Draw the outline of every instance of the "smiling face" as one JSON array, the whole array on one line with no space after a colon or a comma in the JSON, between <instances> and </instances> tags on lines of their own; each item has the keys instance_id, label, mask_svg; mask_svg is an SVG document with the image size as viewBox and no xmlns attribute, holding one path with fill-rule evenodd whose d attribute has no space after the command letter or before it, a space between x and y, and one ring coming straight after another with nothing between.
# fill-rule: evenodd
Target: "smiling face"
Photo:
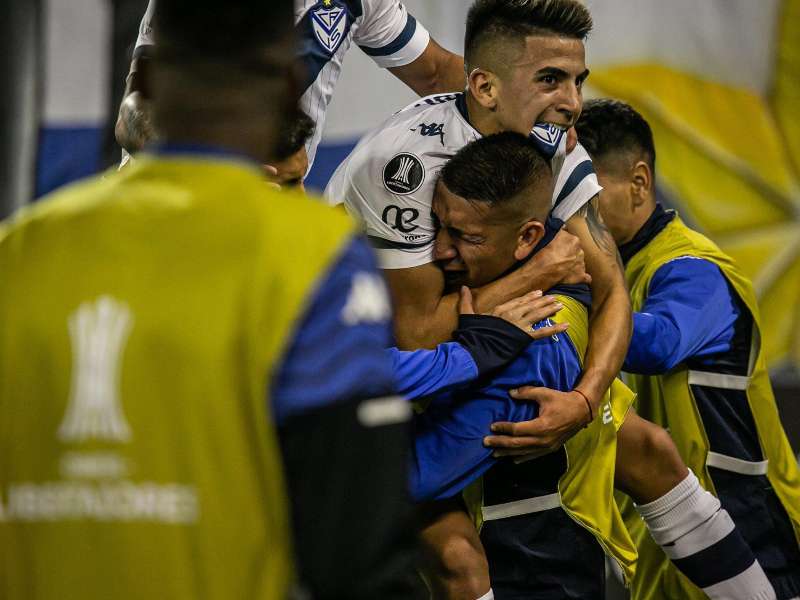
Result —
<instances>
[{"instance_id":1,"label":"smiling face","mask_svg":"<svg viewBox=\"0 0 800 600\"><path fill-rule=\"evenodd\" d=\"M496 206L484 202L470 201L452 193L441 180L437 185L433 201L433 212L438 228L434 251L434 257L444 272L447 284L450 288L462 285L476 287L484 285L498 278L520 261L528 257L544 233L544 225L525 208L549 202L549 185L530 186L525 192L529 197L522 201Z\"/></svg>"}]
</instances>

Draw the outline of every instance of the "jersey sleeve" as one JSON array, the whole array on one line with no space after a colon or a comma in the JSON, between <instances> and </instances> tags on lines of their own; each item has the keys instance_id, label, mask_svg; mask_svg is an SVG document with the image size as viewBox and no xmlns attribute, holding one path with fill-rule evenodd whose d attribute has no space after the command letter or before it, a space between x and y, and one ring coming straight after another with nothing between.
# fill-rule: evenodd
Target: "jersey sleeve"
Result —
<instances>
[{"instance_id":1,"label":"jersey sleeve","mask_svg":"<svg viewBox=\"0 0 800 600\"><path fill-rule=\"evenodd\" d=\"M140 48L154 44L153 33L151 23L151 21L156 0L149 0L145 13L140 24L139 31L134 50L134 57L141 52Z\"/></svg>"},{"instance_id":2,"label":"jersey sleeve","mask_svg":"<svg viewBox=\"0 0 800 600\"><path fill-rule=\"evenodd\" d=\"M499 460L492 456L492 449L483 446L483 438L491 433L490 424L500 421L520 422L538 417L538 406L534 403L516 402L507 395L510 390L523 385L541 386L564 391L571 390L581 371L580 361L573 345L566 335L558 334L557 339L549 338L535 341L524 354L482 388L434 398L426 410L414 416L410 480L412 498L417 501L446 499L459 493Z\"/></svg>"},{"instance_id":3,"label":"jersey sleeve","mask_svg":"<svg viewBox=\"0 0 800 600\"><path fill-rule=\"evenodd\" d=\"M397 269L417 267L433 262L433 248L436 232L431 210L431 205L438 164L411 150L406 152L398 151L395 128L381 131L361 142L335 172L324 192L328 204L344 203L348 213L361 223L382 269Z\"/></svg>"},{"instance_id":4,"label":"jersey sleeve","mask_svg":"<svg viewBox=\"0 0 800 600\"><path fill-rule=\"evenodd\" d=\"M462 346L455 342L442 343L433 350L402 351L394 347L387 350L392 359L397 391L409 400L415 400L433 393L440 393L466 385L479 376L478 368L470 353Z\"/></svg>"},{"instance_id":5,"label":"jersey sleeve","mask_svg":"<svg viewBox=\"0 0 800 600\"><path fill-rule=\"evenodd\" d=\"M683 257L669 262L658 269L651 280L647 299L641 311L633 314L634 331L623 369L631 373L656 374L665 372L689 358L729 351L734 334L734 326L739 313L731 288L719 268L709 261L692 257Z\"/></svg>"},{"instance_id":6,"label":"jersey sleeve","mask_svg":"<svg viewBox=\"0 0 800 600\"><path fill-rule=\"evenodd\" d=\"M366 243L359 237L348 246L319 286L303 317L286 354L275 373L271 395L275 419L279 424L292 415L329 405L363 399L390 397L394 394L394 380L391 361L384 350L391 345L391 309L387 289Z\"/></svg>"},{"instance_id":7,"label":"jersey sleeve","mask_svg":"<svg viewBox=\"0 0 800 600\"><path fill-rule=\"evenodd\" d=\"M562 223L567 221L603 189L598 182L591 159L582 145L577 144L573 151L565 156L560 167L554 163L554 174L556 181L551 212L551 217Z\"/></svg>"},{"instance_id":8,"label":"jersey sleeve","mask_svg":"<svg viewBox=\"0 0 800 600\"><path fill-rule=\"evenodd\" d=\"M410 14L402 3L397 0L363 0L364 15L363 21L354 35L355 43L382 68L388 68L404 66L414 61L425 51L430 39L428 31Z\"/></svg>"}]
</instances>

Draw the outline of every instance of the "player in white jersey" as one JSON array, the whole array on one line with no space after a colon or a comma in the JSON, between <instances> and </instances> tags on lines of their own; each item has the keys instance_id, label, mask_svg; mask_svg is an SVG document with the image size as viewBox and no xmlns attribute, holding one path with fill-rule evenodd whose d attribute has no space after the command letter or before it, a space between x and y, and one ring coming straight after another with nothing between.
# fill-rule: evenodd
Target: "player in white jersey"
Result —
<instances>
[{"instance_id":1,"label":"player in white jersey","mask_svg":"<svg viewBox=\"0 0 800 600\"><path fill-rule=\"evenodd\" d=\"M476 0L468 17L464 52L468 75L466 92L428 97L399 112L366 136L338 169L324 194L330 203L344 202L349 212L360 218L378 254L395 300L397 341L406 348L427 347L448 338L456 323L456 295L446 293L445 276L433 260L433 242L437 225L430 213L440 166L475 138L505 130L532 135L552 161L557 176L547 228L551 239L562 226L580 238L592 280L592 313L589 346L581 379L571 393L538 388L539 418L523 424L531 433L528 438L515 438L509 443L522 445L547 450L557 448L584 423L598 415L599 402L618 372L627 349L631 328L631 306L613 240L599 217L596 202L598 187L590 160L580 145L564 159L566 129L576 122L582 107L581 85L587 76L583 41L591 26L591 16L578 0ZM719 504L704 490L686 483L692 478L666 432L631 413L620 429L616 484L640 504L664 501L672 515L680 515L701 504L710 516L720 514ZM531 262L491 284L475 290L477 304L486 307L501 302L533 285L545 289L560 282L549 280L547 270L534 268L540 253ZM484 239L470 231L447 231L464 248L487 253ZM677 517L647 524L652 527L680 527ZM485 178L502 177L503 173L486 173ZM707 520L695 532L702 537ZM437 259L451 259L438 252ZM485 587L470 592L485 593Z\"/></svg>"},{"instance_id":2,"label":"player in white jersey","mask_svg":"<svg viewBox=\"0 0 800 600\"><path fill-rule=\"evenodd\" d=\"M382 68L386 68L420 95L457 90L463 88L463 59L439 46L398 0L295 0L295 16L299 61L302 68L298 70L301 96L300 107L315 121L316 129L306 147L310 168L323 132L326 112L340 74L344 57L354 42ZM154 41L150 18L155 0L150 0L141 24L127 85L116 128L117 141L128 152L138 151L153 134L141 95L137 75L137 65ZM213 10L225 10L223 4Z\"/></svg>"},{"instance_id":3,"label":"player in white jersey","mask_svg":"<svg viewBox=\"0 0 800 600\"><path fill-rule=\"evenodd\" d=\"M330 204L344 203L348 211L362 221L383 269L405 269L432 263L436 225L431 207L438 170L462 148L483 135L468 121L465 93L427 96L401 110L361 139L344 163L340 165L326 188L325 197ZM600 191L589 156L579 143L566 155L567 136L562 128L540 122L532 129L532 137L543 154L551 159L555 182L547 243L562 226Z\"/></svg>"}]
</instances>

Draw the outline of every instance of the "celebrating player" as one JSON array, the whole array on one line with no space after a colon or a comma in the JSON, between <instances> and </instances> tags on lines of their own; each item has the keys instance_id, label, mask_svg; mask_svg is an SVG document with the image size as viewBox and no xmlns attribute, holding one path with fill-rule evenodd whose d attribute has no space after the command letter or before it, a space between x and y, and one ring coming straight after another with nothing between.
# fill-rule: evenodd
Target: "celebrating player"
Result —
<instances>
[{"instance_id":1,"label":"celebrating player","mask_svg":"<svg viewBox=\"0 0 800 600\"><path fill-rule=\"evenodd\" d=\"M800 473L779 419L760 345L760 315L752 286L733 261L708 239L687 227L674 211L665 210L654 197L656 151L649 125L633 108L615 100L588 101L577 126L580 138L591 154L604 189L600 196L600 210L620 250L634 307L634 332L624 366L637 393L639 413L669 429L683 457L706 489L714 491L753 550L781 600L800 597ZM641 554L633 591L633 598L703 598L697 588L680 576L646 534L637 518L629 519ZM692 580L721 588L742 589L750 585L745 573L733 580L721 581L718 566L731 560L724 543L710 546L701 559L686 560L688 548L701 541L685 536L668 545L668 555L682 571L694 573ZM728 536L730 523L717 525L705 543ZM659 506L638 506L639 512L658 512ZM686 521L705 518L701 513L685 516ZM663 540L665 532L655 530L652 535Z\"/></svg>"},{"instance_id":2,"label":"celebrating player","mask_svg":"<svg viewBox=\"0 0 800 600\"><path fill-rule=\"evenodd\" d=\"M192 0L159 0L153 19L159 49L140 75L164 144L117 177L90 180L45 199L0 228L0 536L0 597L5 599L206 598L258 598L284 600L297 583L299 598L415 598L404 577L412 567L413 532L407 495L407 401L393 396L393 373L385 349L390 339L390 303L368 246L355 236L351 220L300 194L277 194L266 187L260 165L272 155L284 106L293 104L285 74L293 60L292 5L288 0L228 0L223 10L201 11Z\"/></svg>"},{"instance_id":3,"label":"celebrating player","mask_svg":"<svg viewBox=\"0 0 800 600\"><path fill-rule=\"evenodd\" d=\"M445 50L432 39L426 29L409 14L403 4L394 0L295 0L295 33L299 38L298 64L294 67L300 92L300 108L313 119L316 127L306 146L309 168L313 163L324 127L326 111L334 92L347 51L354 42L382 68L386 68L420 95L459 90L463 88L464 69L462 58ZM116 127L117 142L129 153L141 150L154 136L148 110L141 93L139 65L152 52L153 32L151 17L156 0L151 0L143 18ZM192 7L191 11L206 10L217 12L225 7L209 5Z\"/></svg>"}]
</instances>

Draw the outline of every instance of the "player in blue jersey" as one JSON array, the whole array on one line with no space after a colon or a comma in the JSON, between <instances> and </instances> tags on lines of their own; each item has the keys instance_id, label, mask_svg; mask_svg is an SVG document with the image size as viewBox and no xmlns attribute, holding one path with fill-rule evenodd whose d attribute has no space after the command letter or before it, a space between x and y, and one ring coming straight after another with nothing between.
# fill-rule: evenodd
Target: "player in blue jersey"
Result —
<instances>
[{"instance_id":1,"label":"player in blue jersey","mask_svg":"<svg viewBox=\"0 0 800 600\"><path fill-rule=\"evenodd\" d=\"M604 187L600 200L601 212L620 249L634 305L634 333L623 367L639 395L639 412L669 429L687 463L709 489L713 489L754 551L781 600L800 597L800 551L796 532L800 529L800 475L781 424L761 354L761 324L752 285L731 259L703 236L687 227L675 211L667 210L655 200L656 150L650 125L637 111L622 102L604 99L588 101L576 129L591 154ZM640 535L641 574L634 582L635 598L648 598L648 588L662 588L674 597L697 597L697 588L675 576L675 569L666 565L667 558ZM721 578L716 566L730 560L723 542L714 544L711 534L702 558L677 562L678 569L703 574L699 579L728 589L743 589L750 583L741 577ZM680 538L673 542L667 554L683 558L690 541ZM654 506L638 506L640 512L652 512Z\"/></svg>"},{"instance_id":2,"label":"player in blue jersey","mask_svg":"<svg viewBox=\"0 0 800 600\"><path fill-rule=\"evenodd\" d=\"M416 499L439 499L452 497L485 472L482 509L484 524L481 534L489 560L493 589L498 598L602 598L602 553L590 530L614 558L624 554L624 539L615 538L613 526L604 535L602 526L583 529L565 497L569 497L569 486L562 488L564 474L593 458L574 451L568 461L562 450L519 466L499 461L481 442L492 421L524 421L538 416L537 404L517 404L509 396L509 390L528 384L567 390L581 373L579 330L533 343L517 360L495 377L482 379L473 390L434 396L425 412L415 417L416 434L412 467L412 493ZM484 138L465 147L442 170L434 202L434 212L440 224L435 253L450 285L484 285L533 256L545 229L549 173L536 166L544 163L530 142L518 134L506 133ZM770 590L759 564L724 510L712 495L696 487L689 489L680 486L681 497L664 499L662 511L692 512L687 507L701 508L706 520L680 525L682 535L702 539L724 523L727 528L726 548L739 559L718 568L735 577L740 564L749 569L747 576L759 589ZM590 481L581 483L581 493L592 509L602 516L615 509L609 506L614 460L612 449L610 478L606 479L607 488L592 489ZM657 469L660 463L621 454L616 465L643 463ZM751 598L746 588L727 596L708 589L711 598ZM604 427L618 418L610 413L591 425ZM601 471L609 464L596 463L592 480L601 481ZM652 526L663 514L644 516ZM635 415L620 415L627 422L642 421ZM492 172L493 178L480 178L481 172ZM690 555L709 545L700 544ZM609 451L600 445L596 452Z\"/></svg>"}]
</instances>

